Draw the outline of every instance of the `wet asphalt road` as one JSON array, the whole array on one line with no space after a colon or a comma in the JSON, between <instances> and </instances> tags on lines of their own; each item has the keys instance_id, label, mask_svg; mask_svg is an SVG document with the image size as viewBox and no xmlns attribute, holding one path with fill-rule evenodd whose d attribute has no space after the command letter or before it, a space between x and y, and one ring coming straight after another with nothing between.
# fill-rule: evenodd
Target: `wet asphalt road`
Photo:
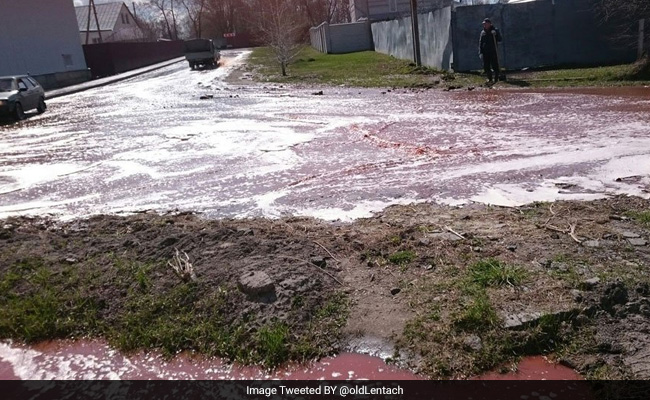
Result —
<instances>
[{"instance_id":1,"label":"wet asphalt road","mask_svg":"<svg viewBox=\"0 0 650 400\"><path fill-rule=\"evenodd\" d=\"M457 204L472 201L511 205L537 200L588 199L616 193L628 193L648 197L650 188L650 88L563 91L519 91L485 90L447 92L368 89L324 88L322 97L311 94L321 88L295 89L240 80L228 85L225 78L246 58L246 51L228 51L223 54L226 65L215 70L193 71L183 62L126 81L51 100L46 113L23 122L0 126L0 217L25 214L53 214L65 218L146 210L194 210L211 217L236 217L302 215L345 220L366 216L391 204L430 201ZM214 98L201 100L203 94Z\"/></svg>"}]
</instances>

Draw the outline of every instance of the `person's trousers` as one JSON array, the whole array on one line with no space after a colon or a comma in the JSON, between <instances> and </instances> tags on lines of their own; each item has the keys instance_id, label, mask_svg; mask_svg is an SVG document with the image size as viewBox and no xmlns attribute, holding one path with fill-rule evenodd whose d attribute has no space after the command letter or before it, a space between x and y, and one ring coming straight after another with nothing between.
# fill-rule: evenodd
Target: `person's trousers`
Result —
<instances>
[{"instance_id":1,"label":"person's trousers","mask_svg":"<svg viewBox=\"0 0 650 400\"><path fill-rule=\"evenodd\" d=\"M489 54L485 53L487 54L483 54L483 64L484 70L489 80L493 80L493 75L492 70L494 70L495 77L495 81L499 79L499 67L498 58L496 54Z\"/></svg>"}]
</instances>

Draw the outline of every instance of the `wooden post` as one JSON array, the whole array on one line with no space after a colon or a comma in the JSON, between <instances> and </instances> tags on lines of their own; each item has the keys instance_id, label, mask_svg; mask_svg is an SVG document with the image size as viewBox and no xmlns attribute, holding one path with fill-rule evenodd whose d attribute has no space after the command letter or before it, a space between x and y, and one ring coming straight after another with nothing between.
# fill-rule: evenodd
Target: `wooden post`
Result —
<instances>
[{"instance_id":1,"label":"wooden post","mask_svg":"<svg viewBox=\"0 0 650 400\"><path fill-rule=\"evenodd\" d=\"M88 11L87 26L86 35L85 44L88 45L90 28L91 15L90 12L90 3L88 6Z\"/></svg>"},{"instance_id":2,"label":"wooden post","mask_svg":"<svg viewBox=\"0 0 650 400\"><path fill-rule=\"evenodd\" d=\"M414 61L417 66L421 66L421 56L420 47L419 28L418 17L417 8L418 10L417 0L410 0L411 9L412 27L413 45L414 57Z\"/></svg>"},{"instance_id":3,"label":"wooden post","mask_svg":"<svg viewBox=\"0 0 650 400\"><path fill-rule=\"evenodd\" d=\"M103 41L101 32L101 28L99 24L96 8L94 1L95 0L90 0L90 5L92 5L92 7L94 14L96 24L99 37L99 43L102 43Z\"/></svg>"},{"instance_id":4,"label":"wooden post","mask_svg":"<svg viewBox=\"0 0 650 400\"><path fill-rule=\"evenodd\" d=\"M638 49L638 53L637 58L640 59L643 57L644 53L644 38L645 34L644 30L645 26L645 19L641 19L640 21L639 19L639 28Z\"/></svg>"}]
</instances>

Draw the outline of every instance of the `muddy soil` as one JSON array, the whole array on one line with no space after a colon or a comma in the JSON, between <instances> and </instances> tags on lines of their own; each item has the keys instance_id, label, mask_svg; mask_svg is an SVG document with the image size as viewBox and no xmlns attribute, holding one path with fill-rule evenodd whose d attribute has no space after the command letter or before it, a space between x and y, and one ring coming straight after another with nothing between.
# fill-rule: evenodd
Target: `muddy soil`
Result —
<instances>
[{"instance_id":1,"label":"muddy soil","mask_svg":"<svg viewBox=\"0 0 650 400\"><path fill-rule=\"evenodd\" d=\"M288 327L288 336L281 339L281 346L305 345L288 353L290 359L313 359L348 349L365 338L396 344L389 358L431 377L467 377L531 354L546 354L590 377L650 379L650 277L650 226L647 221L650 200L623 196L584 202L537 203L515 208L493 207L477 204L459 207L424 204L390 207L370 218L350 223L333 223L309 218L210 220L191 213L108 215L64 222L45 218L16 217L0 221L1 337L36 341L51 338L115 335L112 344L125 349L161 348L170 351L193 350L256 363L269 361L254 333L279 324ZM190 307L176 310L198 316L198 320L177 319L179 324L200 325L200 319L212 317L202 300L219 294L219 319L210 321L240 328L219 337L176 343L152 340L142 343L126 340L102 325L128 331L128 316L147 304L132 302L140 296L148 301L188 284L196 287ZM101 324L59 329L63 322L55 320L41 336L30 336L19 327L26 322L10 309L17 297L39 296L32 276L45 268L54 296L76 291L97 305L94 316ZM487 260L505 268L504 279L491 281L475 291L467 290L479 281L472 267ZM193 266L195 282L172 271L177 252ZM231 340L232 334L240 335L239 350L205 343ZM244 277L252 272L267 274L250 286ZM259 352L258 356L242 355L246 345ZM59 276L70 276L74 270L76 279L60 280ZM475 314L477 303L485 307Z\"/></svg>"}]
</instances>

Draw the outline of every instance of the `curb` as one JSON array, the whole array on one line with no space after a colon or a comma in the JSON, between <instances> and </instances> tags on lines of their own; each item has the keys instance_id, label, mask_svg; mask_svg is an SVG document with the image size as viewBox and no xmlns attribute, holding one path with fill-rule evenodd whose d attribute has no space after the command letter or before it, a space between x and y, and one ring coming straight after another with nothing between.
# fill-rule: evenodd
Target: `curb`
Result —
<instances>
[{"instance_id":1,"label":"curb","mask_svg":"<svg viewBox=\"0 0 650 400\"><path fill-rule=\"evenodd\" d=\"M185 57L179 57L164 62L152 65L148 67L143 67L134 71L129 71L110 77L97 79L94 84L92 80L81 84L55 90L49 91L45 93L45 99L48 100L59 97L77 93L87 90L108 85L114 83L128 79L150 72L184 61L185 61Z\"/></svg>"}]
</instances>

